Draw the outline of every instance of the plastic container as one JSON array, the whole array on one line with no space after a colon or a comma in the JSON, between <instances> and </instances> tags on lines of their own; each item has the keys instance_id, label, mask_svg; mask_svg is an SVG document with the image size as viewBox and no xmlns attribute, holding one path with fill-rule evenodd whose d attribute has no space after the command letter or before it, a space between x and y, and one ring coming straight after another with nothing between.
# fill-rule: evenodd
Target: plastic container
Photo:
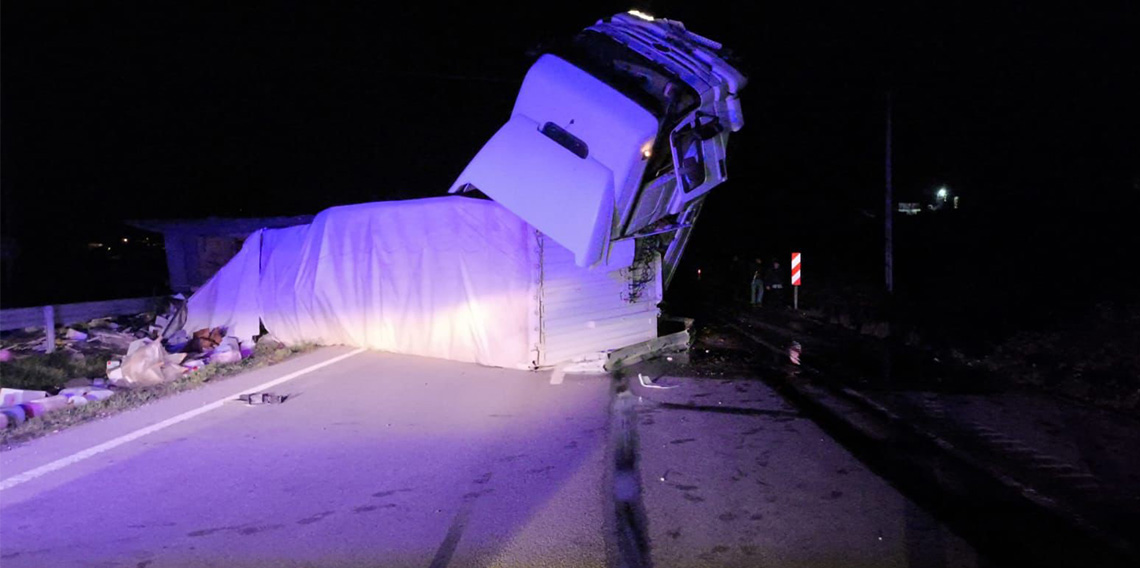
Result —
<instances>
[{"instance_id":1,"label":"plastic container","mask_svg":"<svg viewBox=\"0 0 1140 568\"><path fill-rule=\"evenodd\" d=\"M76 397L76 396L80 397L94 387L88 386L82 387L73 387L62 389L58 394L69 398Z\"/></svg>"},{"instance_id":2,"label":"plastic container","mask_svg":"<svg viewBox=\"0 0 1140 568\"><path fill-rule=\"evenodd\" d=\"M50 412L67 407L67 397L61 396L53 396L40 399L35 401L23 403L21 405L29 417L38 417Z\"/></svg>"},{"instance_id":3,"label":"plastic container","mask_svg":"<svg viewBox=\"0 0 1140 568\"><path fill-rule=\"evenodd\" d=\"M20 406L11 406L0 408L0 413L6 416L9 426L15 426L21 424L26 420L26 411Z\"/></svg>"},{"instance_id":4,"label":"plastic container","mask_svg":"<svg viewBox=\"0 0 1140 568\"><path fill-rule=\"evenodd\" d=\"M0 406L12 406L27 402L29 402L47 397L46 391L38 391L8 388L0 388L0 397L2 397L2 401L0 401Z\"/></svg>"},{"instance_id":5,"label":"plastic container","mask_svg":"<svg viewBox=\"0 0 1140 568\"><path fill-rule=\"evenodd\" d=\"M114 395L114 391L106 389L95 389L89 391L83 395L88 401L99 401L104 400Z\"/></svg>"}]
</instances>

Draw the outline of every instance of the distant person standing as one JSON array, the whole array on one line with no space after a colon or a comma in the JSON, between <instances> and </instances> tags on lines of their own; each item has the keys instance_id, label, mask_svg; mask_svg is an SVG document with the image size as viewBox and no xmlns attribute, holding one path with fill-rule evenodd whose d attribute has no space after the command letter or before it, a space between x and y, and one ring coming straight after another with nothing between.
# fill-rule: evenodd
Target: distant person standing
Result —
<instances>
[{"instance_id":1,"label":"distant person standing","mask_svg":"<svg viewBox=\"0 0 1140 568\"><path fill-rule=\"evenodd\" d=\"M751 284L751 305L755 307L761 307L765 291L765 285L763 277L764 269L762 259L756 257L753 269Z\"/></svg>"},{"instance_id":2,"label":"distant person standing","mask_svg":"<svg viewBox=\"0 0 1140 568\"><path fill-rule=\"evenodd\" d=\"M784 296L785 283L788 278L786 273L782 268L778 260L773 260L770 266L764 272L763 277L764 286L770 295L770 304L779 307L783 307L786 303Z\"/></svg>"}]
</instances>

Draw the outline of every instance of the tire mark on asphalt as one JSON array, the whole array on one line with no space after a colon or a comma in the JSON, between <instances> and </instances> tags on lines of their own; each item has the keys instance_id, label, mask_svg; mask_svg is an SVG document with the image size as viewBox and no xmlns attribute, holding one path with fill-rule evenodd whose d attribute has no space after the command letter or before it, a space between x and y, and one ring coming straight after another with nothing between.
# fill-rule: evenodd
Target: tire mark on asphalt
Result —
<instances>
[{"instance_id":1,"label":"tire mark on asphalt","mask_svg":"<svg viewBox=\"0 0 1140 568\"><path fill-rule=\"evenodd\" d=\"M618 548L620 564L623 568L651 567L647 529L647 521L643 503L638 460L638 440L636 428L636 403L626 384L620 384L613 398L611 413L611 431L614 457L613 490Z\"/></svg>"},{"instance_id":2,"label":"tire mark on asphalt","mask_svg":"<svg viewBox=\"0 0 1140 568\"><path fill-rule=\"evenodd\" d=\"M470 512L472 500L464 502L451 524L443 541L437 550L430 565L430 568L444 568L449 565L465 529L467 524Z\"/></svg>"},{"instance_id":3,"label":"tire mark on asphalt","mask_svg":"<svg viewBox=\"0 0 1140 568\"><path fill-rule=\"evenodd\" d=\"M326 512L317 513L308 517L298 520L296 524L306 525L318 522L331 515L335 513L332 511L324 511Z\"/></svg>"}]
</instances>

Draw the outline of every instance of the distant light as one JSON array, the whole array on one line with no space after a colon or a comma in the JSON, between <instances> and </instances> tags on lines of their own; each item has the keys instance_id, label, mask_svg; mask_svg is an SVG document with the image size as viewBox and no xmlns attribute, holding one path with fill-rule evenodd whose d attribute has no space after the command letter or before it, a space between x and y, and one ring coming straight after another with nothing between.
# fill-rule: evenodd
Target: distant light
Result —
<instances>
[{"instance_id":1,"label":"distant light","mask_svg":"<svg viewBox=\"0 0 1140 568\"><path fill-rule=\"evenodd\" d=\"M129 242L128 238L122 238L122 242L124 243L128 243Z\"/></svg>"},{"instance_id":2,"label":"distant light","mask_svg":"<svg viewBox=\"0 0 1140 568\"><path fill-rule=\"evenodd\" d=\"M938 199L945 200L948 196L948 191L946 187L943 187L938 190L937 195Z\"/></svg>"},{"instance_id":3,"label":"distant light","mask_svg":"<svg viewBox=\"0 0 1140 568\"><path fill-rule=\"evenodd\" d=\"M630 10L628 13L631 15L643 20L650 22L654 22L655 18L643 12L636 10Z\"/></svg>"}]
</instances>

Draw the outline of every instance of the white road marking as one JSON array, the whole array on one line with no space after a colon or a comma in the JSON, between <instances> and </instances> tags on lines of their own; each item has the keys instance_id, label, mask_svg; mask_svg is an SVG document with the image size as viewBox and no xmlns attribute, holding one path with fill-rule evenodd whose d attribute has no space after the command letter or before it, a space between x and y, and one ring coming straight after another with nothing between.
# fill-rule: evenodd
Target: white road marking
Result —
<instances>
[{"instance_id":1,"label":"white road marking","mask_svg":"<svg viewBox=\"0 0 1140 568\"><path fill-rule=\"evenodd\" d=\"M0 481L0 491L6 490L49 473L79 462L137 439L221 407L225 403L243 394L267 389L319 369L336 363L366 351L363 347L353 351L313 365L278 378L223 398L155 424L142 428L79 452L25 472Z\"/></svg>"}]
</instances>

